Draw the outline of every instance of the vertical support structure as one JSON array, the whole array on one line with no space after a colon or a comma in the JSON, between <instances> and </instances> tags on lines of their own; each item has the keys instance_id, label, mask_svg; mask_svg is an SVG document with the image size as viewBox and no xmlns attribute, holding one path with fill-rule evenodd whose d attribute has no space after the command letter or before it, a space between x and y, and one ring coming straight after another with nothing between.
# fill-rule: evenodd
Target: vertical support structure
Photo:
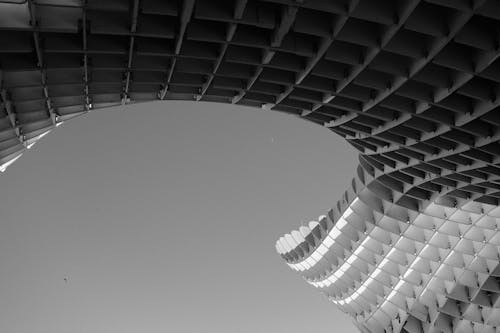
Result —
<instances>
[{"instance_id":1,"label":"vertical support structure","mask_svg":"<svg viewBox=\"0 0 500 333\"><path fill-rule=\"evenodd\" d=\"M214 78L222 62L228 47L232 40L236 32L237 27L238 23L229 23L227 30L226 39L225 43L222 46L212 72L207 79L200 90L200 94L196 97L197 101L201 100L204 95L208 89ZM242 17L247 4L247 0L238 0L235 5L233 17L235 21L241 20Z\"/></svg>"},{"instance_id":2,"label":"vertical support structure","mask_svg":"<svg viewBox=\"0 0 500 333\"><path fill-rule=\"evenodd\" d=\"M25 142L23 134L21 129L16 118L16 116L12 108L12 103L10 99L6 90L3 86L3 78L4 72L0 68L0 100L1 102L0 107L5 109L7 116L12 127L19 142L23 148L12 154L10 154L0 159L0 172L4 172L8 166L15 162L19 158L20 158L27 147L27 143Z\"/></svg>"},{"instance_id":3,"label":"vertical support structure","mask_svg":"<svg viewBox=\"0 0 500 333\"><path fill-rule=\"evenodd\" d=\"M57 120L57 115L54 110L52 102L50 98L49 91L47 83L47 78L44 64L43 55L41 50L37 19L36 18L36 9L35 5L32 0L28 0L28 4L30 20L30 24L33 31L33 37L35 49L37 57L37 66L39 69L41 76L41 83L46 103L47 113L53 125L55 125Z\"/></svg>"},{"instance_id":4,"label":"vertical support structure","mask_svg":"<svg viewBox=\"0 0 500 333\"><path fill-rule=\"evenodd\" d=\"M368 51L364 58L363 63L357 66L344 80L340 81L333 94L328 94L324 96L323 102L314 106L312 111L315 111L325 104L327 104L335 98L338 94L341 91L349 85L363 70L369 66L369 65L383 49L383 47L389 43L395 35L405 23L420 2L420 0L414 0L409 2L397 19L397 24L391 26L381 38L379 44L380 44Z\"/></svg>"},{"instance_id":5,"label":"vertical support structure","mask_svg":"<svg viewBox=\"0 0 500 333\"><path fill-rule=\"evenodd\" d=\"M3 86L3 78L4 74L3 70L0 70L0 93L2 108L5 109L7 116L16 135L20 143L24 145L24 141L20 127L18 126L16 116L12 108L12 103L9 98L8 93Z\"/></svg>"},{"instance_id":6,"label":"vertical support structure","mask_svg":"<svg viewBox=\"0 0 500 333\"><path fill-rule=\"evenodd\" d=\"M83 69L84 93L85 107L86 111L90 111L92 106L89 94L89 78L88 59L87 36L87 17L86 13L87 5L87 0L85 0L82 9L82 30L83 52Z\"/></svg>"},{"instance_id":7,"label":"vertical support structure","mask_svg":"<svg viewBox=\"0 0 500 333\"><path fill-rule=\"evenodd\" d=\"M123 105L129 102L129 91L131 74L133 58L133 54L135 39L135 34L137 29L137 25L139 8L139 0L134 0L132 7L131 23L130 32L130 38L128 56L127 67L125 75L125 80L123 88L121 103Z\"/></svg>"},{"instance_id":8,"label":"vertical support structure","mask_svg":"<svg viewBox=\"0 0 500 333\"><path fill-rule=\"evenodd\" d=\"M246 91L250 90L259 77L263 70L263 66L271 61L275 54L274 48L278 48L281 44L283 40L286 35L291 29L295 20L298 11L298 7L289 5L284 7L283 8L279 24L277 26L274 31L270 48L266 49L262 58L262 62L261 63L256 70L254 74L247 83L245 89L243 90L231 100L234 105L239 102L245 95ZM303 2L303 0L296 0L296 3L299 4Z\"/></svg>"},{"instance_id":9,"label":"vertical support structure","mask_svg":"<svg viewBox=\"0 0 500 333\"><path fill-rule=\"evenodd\" d=\"M280 103L287 97L288 97L293 90L295 86L300 84L323 57L337 37L337 36L342 29L346 23L351 14L359 3L359 0L354 0L349 3L349 7L346 15L341 16L332 28L331 36L322 39L320 43L317 51L312 58L309 59L304 69L299 73L297 75L294 85L290 85L282 94L280 94L276 100L276 104ZM302 114L303 115L307 114L310 111L304 110Z\"/></svg>"},{"instance_id":10,"label":"vertical support structure","mask_svg":"<svg viewBox=\"0 0 500 333\"><path fill-rule=\"evenodd\" d=\"M182 10L181 14L179 18L179 29L175 46L175 53L170 66L165 83L163 84L163 88L159 94L159 98L163 101L168 91L171 80L175 69L177 58L180 52L184 38L188 23L190 22L193 12L195 4L195 0L184 0L182 4Z\"/></svg>"}]
</instances>

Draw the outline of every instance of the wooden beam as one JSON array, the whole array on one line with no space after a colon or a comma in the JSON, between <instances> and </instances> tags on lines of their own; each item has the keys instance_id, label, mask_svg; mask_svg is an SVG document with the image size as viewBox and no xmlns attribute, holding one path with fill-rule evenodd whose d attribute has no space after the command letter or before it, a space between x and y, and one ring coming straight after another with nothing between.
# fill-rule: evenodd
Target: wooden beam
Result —
<instances>
[{"instance_id":1,"label":"wooden beam","mask_svg":"<svg viewBox=\"0 0 500 333\"><path fill-rule=\"evenodd\" d=\"M45 99L46 107L48 115L53 125L55 125L57 116L53 108L49 93L47 82L46 73L44 66L44 61L40 43L37 19L36 21L35 5L32 0L27 0L28 4L30 19L30 24L33 30L33 37L37 59L37 66L39 69L41 76L41 83Z\"/></svg>"},{"instance_id":2,"label":"wooden beam","mask_svg":"<svg viewBox=\"0 0 500 333\"><path fill-rule=\"evenodd\" d=\"M133 57L135 38L135 33L137 29L137 25L139 6L139 0L134 0L132 7L131 22L130 32L131 32L129 45L128 58L126 73L125 83L123 88L122 99L121 103L123 105L129 102L129 95L128 97L129 92L131 72L132 67Z\"/></svg>"},{"instance_id":3,"label":"wooden beam","mask_svg":"<svg viewBox=\"0 0 500 333\"><path fill-rule=\"evenodd\" d=\"M164 99L168 91L169 86L174 72L177 60L177 57L180 53L181 49L188 23L190 22L193 13L195 2L195 0L184 0L182 5L181 14L179 18L179 23L178 34L176 39L175 50L175 54L173 58L168 72L167 77L163 85L163 89L160 90L159 97L162 101Z\"/></svg>"}]
</instances>

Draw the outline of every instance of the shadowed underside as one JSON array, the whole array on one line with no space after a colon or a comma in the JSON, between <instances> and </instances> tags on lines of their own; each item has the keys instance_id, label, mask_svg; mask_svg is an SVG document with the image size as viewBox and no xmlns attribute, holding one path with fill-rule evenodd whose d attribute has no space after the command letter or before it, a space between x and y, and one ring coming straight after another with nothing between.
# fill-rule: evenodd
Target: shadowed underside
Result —
<instances>
[{"instance_id":1,"label":"shadowed underside","mask_svg":"<svg viewBox=\"0 0 500 333\"><path fill-rule=\"evenodd\" d=\"M94 109L153 100L187 100L232 103L288 113L332 129L360 152L360 163L351 187L328 215L281 238L276 247L288 264L354 318L361 331L431 332L436 331L494 332L500 324L499 210L500 188L500 59L500 2L496 0L304 0L300 1L274 0L107 0L0 0L0 171L4 169L56 125Z\"/></svg>"}]
</instances>

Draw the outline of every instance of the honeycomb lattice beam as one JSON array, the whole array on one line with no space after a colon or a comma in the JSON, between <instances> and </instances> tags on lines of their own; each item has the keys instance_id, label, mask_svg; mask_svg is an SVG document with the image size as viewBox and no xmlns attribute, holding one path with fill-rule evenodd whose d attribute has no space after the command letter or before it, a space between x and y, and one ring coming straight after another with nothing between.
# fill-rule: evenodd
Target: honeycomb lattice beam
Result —
<instances>
[{"instance_id":1,"label":"honeycomb lattice beam","mask_svg":"<svg viewBox=\"0 0 500 333\"><path fill-rule=\"evenodd\" d=\"M498 330L499 267L500 129L500 2L496 0L234 0L57 0L0 1L0 172L10 165L43 136L63 122L91 110L155 100L184 100L238 104L291 114L325 127L348 141L359 153L359 166L351 187L328 215L281 238L276 247L288 264L351 316L363 332L494 332Z\"/></svg>"}]
</instances>

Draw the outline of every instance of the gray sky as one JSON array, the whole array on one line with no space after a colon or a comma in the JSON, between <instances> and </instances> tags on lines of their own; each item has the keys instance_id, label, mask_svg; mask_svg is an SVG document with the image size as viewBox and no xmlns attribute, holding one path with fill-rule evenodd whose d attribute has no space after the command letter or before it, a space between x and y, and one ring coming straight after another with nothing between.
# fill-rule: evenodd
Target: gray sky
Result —
<instances>
[{"instance_id":1,"label":"gray sky","mask_svg":"<svg viewBox=\"0 0 500 333\"><path fill-rule=\"evenodd\" d=\"M288 332L357 332L350 319L287 267L275 252L274 243L279 236L326 212L342 194L354 174L358 155L340 137L320 126L280 113L227 105L185 102L163 102L100 110L67 122L44 138L0 176L0 331L11 333L100 333L212 332L223 333Z\"/></svg>"}]
</instances>

